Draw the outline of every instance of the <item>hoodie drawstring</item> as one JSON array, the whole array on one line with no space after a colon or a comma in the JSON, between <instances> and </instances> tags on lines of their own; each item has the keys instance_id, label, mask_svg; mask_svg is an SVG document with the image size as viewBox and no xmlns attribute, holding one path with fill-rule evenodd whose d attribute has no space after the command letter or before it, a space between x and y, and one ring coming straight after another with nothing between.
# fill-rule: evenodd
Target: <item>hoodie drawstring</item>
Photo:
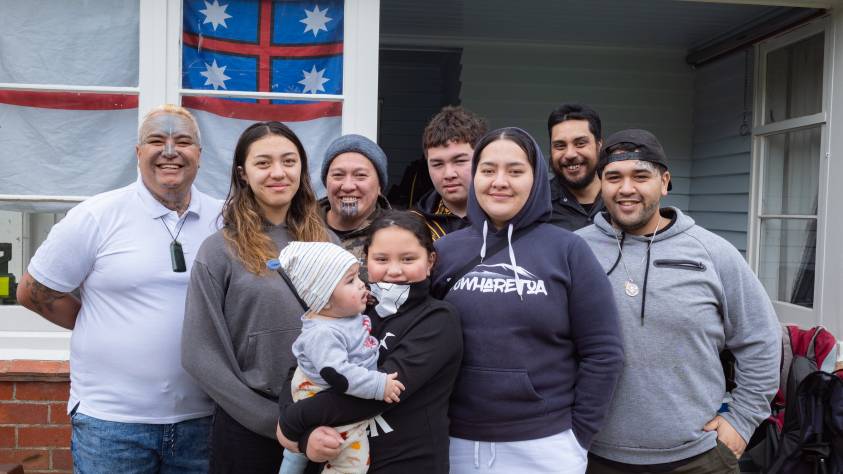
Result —
<instances>
[{"instance_id":1,"label":"hoodie drawstring","mask_svg":"<svg viewBox=\"0 0 843 474\"><path fill-rule=\"evenodd\" d=\"M622 248L625 241L625 232L622 232L619 245L619 250L618 255L614 263L611 268L607 271L606 275L609 276L611 275L621 261L622 255Z\"/></svg>"},{"instance_id":2,"label":"hoodie drawstring","mask_svg":"<svg viewBox=\"0 0 843 474\"><path fill-rule=\"evenodd\" d=\"M487 242L488 224L485 220L483 224L482 235L482 245L480 251L480 263L482 263L485 257L487 245L486 242Z\"/></svg>"},{"instance_id":3,"label":"hoodie drawstring","mask_svg":"<svg viewBox=\"0 0 843 474\"><path fill-rule=\"evenodd\" d=\"M479 469L480 465L479 464L479 451L480 443L479 441L475 441L474 446L474 465L475 469Z\"/></svg>"},{"instance_id":4,"label":"hoodie drawstring","mask_svg":"<svg viewBox=\"0 0 843 474\"><path fill-rule=\"evenodd\" d=\"M509 224L508 229L507 235L508 243L508 250L510 261L514 275L516 286L516 290L519 297L523 302L523 290L519 276L518 269L515 258L514 250L512 246L512 235L514 228L512 224Z\"/></svg>"},{"instance_id":5,"label":"hoodie drawstring","mask_svg":"<svg viewBox=\"0 0 843 474\"><path fill-rule=\"evenodd\" d=\"M480 445L481 441L474 441L474 466L476 470L480 470L480 461L479 457ZM496 459L496 449L495 442L490 442L490 459L486 466L491 469Z\"/></svg>"},{"instance_id":6,"label":"hoodie drawstring","mask_svg":"<svg viewBox=\"0 0 843 474\"><path fill-rule=\"evenodd\" d=\"M514 226L510 223L507 230L507 234L508 254L516 285L516 290L519 297L523 302L523 291L514 252L512 245L512 237L514 230ZM482 263L486 255L488 228L488 222L484 220L482 231L482 245L480 251L480 263Z\"/></svg>"},{"instance_id":7,"label":"hoodie drawstring","mask_svg":"<svg viewBox=\"0 0 843 474\"><path fill-rule=\"evenodd\" d=\"M652 243L647 246L646 257L646 262L644 278L642 289L641 318L641 325L644 326L645 304L646 300L647 286L648 276L650 264L650 253Z\"/></svg>"},{"instance_id":8,"label":"hoodie drawstring","mask_svg":"<svg viewBox=\"0 0 843 474\"><path fill-rule=\"evenodd\" d=\"M646 250L645 271L641 291L641 296L642 298L640 315L641 325L644 326L645 311L646 297L649 269L650 265L651 249L654 239L648 243ZM618 238L618 256L612 266L606 274L607 276L611 275L623 258L622 250L626 235L623 231L619 240Z\"/></svg>"}]
</instances>

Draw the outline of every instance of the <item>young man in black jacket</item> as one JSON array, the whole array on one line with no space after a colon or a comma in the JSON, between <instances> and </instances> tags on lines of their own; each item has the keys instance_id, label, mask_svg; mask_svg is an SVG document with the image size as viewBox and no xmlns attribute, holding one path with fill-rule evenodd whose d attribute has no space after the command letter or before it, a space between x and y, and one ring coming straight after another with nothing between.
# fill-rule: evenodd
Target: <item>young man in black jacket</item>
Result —
<instances>
[{"instance_id":1,"label":"young man in black jacket","mask_svg":"<svg viewBox=\"0 0 843 474\"><path fill-rule=\"evenodd\" d=\"M471 164L474 142L485 133L487 128L485 120L460 106L447 106L431 119L424 131L422 143L428 170L434 189L422 196L414 205L412 210L424 218L434 241L451 232L466 227L467 200L471 182Z\"/></svg>"},{"instance_id":2,"label":"young man in black jacket","mask_svg":"<svg viewBox=\"0 0 843 474\"><path fill-rule=\"evenodd\" d=\"M551 113L548 119L548 131L550 139L550 163L554 176L551 182L551 197L553 208L551 223L572 231L590 225L595 215L604 209L603 202L600 196L601 184L596 172L598 153L602 144L600 115L588 106L577 104L562 104Z\"/></svg>"}]
</instances>

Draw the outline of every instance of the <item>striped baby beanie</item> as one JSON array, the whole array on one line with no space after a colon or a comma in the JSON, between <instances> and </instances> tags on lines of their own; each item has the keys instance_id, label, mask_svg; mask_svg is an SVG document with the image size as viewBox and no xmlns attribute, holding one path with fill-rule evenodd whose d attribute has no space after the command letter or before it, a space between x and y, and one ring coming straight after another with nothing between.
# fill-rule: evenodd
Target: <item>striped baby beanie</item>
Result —
<instances>
[{"instance_id":1,"label":"striped baby beanie","mask_svg":"<svg viewBox=\"0 0 843 474\"><path fill-rule=\"evenodd\" d=\"M278 260L295 287L296 291L308 306L311 311L318 312L323 309L330 299L334 289L351 266L359 262L355 256L338 245L328 242L310 242L292 241L280 253Z\"/></svg>"}]
</instances>

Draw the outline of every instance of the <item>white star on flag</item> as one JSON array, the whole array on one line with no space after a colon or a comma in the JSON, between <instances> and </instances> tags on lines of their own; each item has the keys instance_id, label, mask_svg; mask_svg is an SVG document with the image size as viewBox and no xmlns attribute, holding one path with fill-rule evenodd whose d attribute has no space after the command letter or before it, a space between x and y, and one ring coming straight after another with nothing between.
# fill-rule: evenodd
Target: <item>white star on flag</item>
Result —
<instances>
[{"instance_id":1,"label":"white star on flag","mask_svg":"<svg viewBox=\"0 0 843 474\"><path fill-rule=\"evenodd\" d=\"M299 21L306 25L305 29L303 33L306 33L311 30L316 38L320 30L328 31L325 25L333 19L326 15L328 8L321 10L319 8L316 4L313 11L309 11L305 9L306 18Z\"/></svg>"},{"instance_id":2,"label":"white star on flag","mask_svg":"<svg viewBox=\"0 0 843 474\"><path fill-rule=\"evenodd\" d=\"M314 64L311 71L302 70L304 78L297 83L304 85L302 93L308 93L325 92L324 83L329 81L330 79L322 77L326 69L324 69L317 71Z\"/></svg>"},{"instance_id":3,"label":"white star on flag","mask_svg":"<svg viewBox=\"0 0 843 474\"><path fill-rule=\"evenodd\" d=\"M226 11L228 4L223 5L219 5L218 0L214 0L212 5L205 1L204 2L207 9L198 10L206 16L203 24L211 23L214 30L215 31L220 24L227 29L226 19L233 17L227 14Z\"/></svg>"},{"instance_id":4,"label":"white star on flag","mask_svg":"<svg viewBox=\"0 0 843 474\"><path fill-rule=\"evenodd\" d=\"M212 64L205 63L206 71L201 72L199 73L207 79L204 85L212 85L215 91L219 88L226 89L225 81L230 79L232 79L224 74L224 73L227 66L218 67L215 59Z\"/></svg>"}]
</instances>

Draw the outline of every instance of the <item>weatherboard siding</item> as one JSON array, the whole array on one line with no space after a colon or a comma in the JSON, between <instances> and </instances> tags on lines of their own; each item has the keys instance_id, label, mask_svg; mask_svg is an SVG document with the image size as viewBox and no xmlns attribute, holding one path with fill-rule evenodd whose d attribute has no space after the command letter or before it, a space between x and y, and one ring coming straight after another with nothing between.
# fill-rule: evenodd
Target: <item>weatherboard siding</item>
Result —
<instances>
[{"instance_id":1,"label":"weatherboard siding","mask_svg":"<svg viewBox=\"0 0 843 474\"><path fill-rule=\"evenodd\" d=\"M546 154L548 149L547 117L553 108L563 102L579 102L588 104L600 113L605 136L624 128L646 128L657 134L669 157L675 187L665 202L687 210L690 203L692 132L692 110L694 94L694 71L685 63L683 51L578 46L528 45L497 43L473 44L463 46L461 100L465 106L486 117L492 127L519 126L533 134Z\"/></svg>"},{"instance_id":2,"label":"weatherboard siding","mask_svg":"<svg viewBox=\"0 0 843 474\"><path fill-rule=\"evenodd\" d=\"M739 134L746 107L748 108L746 119L751 125L752 87L751 81L752 65L750 61L750 81L746 99L744 93L746 68L744 51L740 51L697 69L694 86L693 119L693 141L690 178L689 214L702 226L722 236L734 245L745 255L747 247L747 233L751 178L751 136Z\"/></svg>"}]
</instances>

